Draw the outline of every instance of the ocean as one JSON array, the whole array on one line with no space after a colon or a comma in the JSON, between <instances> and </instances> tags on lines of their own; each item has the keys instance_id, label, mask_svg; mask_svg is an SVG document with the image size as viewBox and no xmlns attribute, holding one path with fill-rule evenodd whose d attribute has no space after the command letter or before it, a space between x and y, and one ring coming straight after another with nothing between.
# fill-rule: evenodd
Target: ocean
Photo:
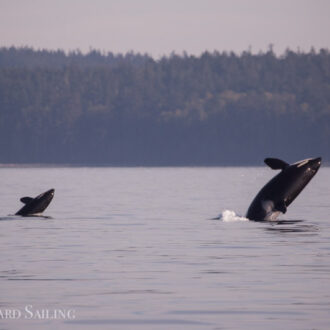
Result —
<instances>
[{"instance_id":1,"label":"ocean","mask_svg":"<svg viewBox=\"0 0 330 330\"><path fill-rule=\"evenodd\" d=\"M251 329L329 329L330 319L330 168L322 166L317 174L277 222L256 223L244 218L247 208L259 190L277 172L265 167L172 167L154 168L132 167L127 168L105 167L1 167L0 230L0 245L2 260L0 267L0 329ZM34 197L51 188L55 188L55 197L44 213L44 217L21 217L13 215L22 205L19 199L24 196Z\"/></svg>"}]
</instances>

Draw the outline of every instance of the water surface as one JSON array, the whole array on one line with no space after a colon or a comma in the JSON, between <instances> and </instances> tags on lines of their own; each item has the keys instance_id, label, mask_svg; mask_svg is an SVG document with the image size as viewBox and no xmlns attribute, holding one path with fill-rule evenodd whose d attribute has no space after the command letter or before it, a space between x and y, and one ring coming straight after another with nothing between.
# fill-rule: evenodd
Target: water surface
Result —
<instances>
[{"instance_id":1,"label":"water surface","mask_svg":"<svg viewBox=\"0 0 330 330\"><path fill-rule=\"evenodd\" d=\"M323 167L290 207L279 223L258 223L247 221L237 216L243 216L256 193L276 173L266 168L0 168L1 183L0 216L0 246L2 253L0 268L0 311L17 309L22 315L18 318L0 320L0 329L147 329L328 329L330 322L330 168ZM23 218L12 216L21 206L19 197L34 196L51 188L56 188L54 199L44 214L50 218ZM210 220L226 209L234 213L220 220ZM67 314L50 318L60 311Z\"/></svg>"}]
</instances>

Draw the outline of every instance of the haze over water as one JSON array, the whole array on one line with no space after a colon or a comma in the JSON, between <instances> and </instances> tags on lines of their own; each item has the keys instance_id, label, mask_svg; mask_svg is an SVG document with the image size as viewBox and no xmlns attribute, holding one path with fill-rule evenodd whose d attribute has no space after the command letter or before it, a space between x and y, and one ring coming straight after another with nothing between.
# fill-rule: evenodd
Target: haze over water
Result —
<instances>
[{"instance_id":1,"label":"haze over water","mask_svg":"<svg viewBox=\"0 0 330 330\"><path fill-rule=\"evenodd\" d=\"M3 255L0 270L0 310L15 309L23 312L19 319L0 319L0 329L120 329L327 329L330 322L330 204L330 169L323 166L309 184L280 218L283 223L258 223L247 221L242 218L255 195L276 172L266 168L220 168L85 168L0 168L1 184L0 217L0 247ZM43 215L51 218L23 218L12 216L21 206L19 197L35 195L55 187L55 198ZM50 310L74 311L74 318L56 319L38 319L35 311ZM34 319L24 319L26 306L33 310ZM221 220L209 220L224 212Z\"/></svg>"}]
</instances>

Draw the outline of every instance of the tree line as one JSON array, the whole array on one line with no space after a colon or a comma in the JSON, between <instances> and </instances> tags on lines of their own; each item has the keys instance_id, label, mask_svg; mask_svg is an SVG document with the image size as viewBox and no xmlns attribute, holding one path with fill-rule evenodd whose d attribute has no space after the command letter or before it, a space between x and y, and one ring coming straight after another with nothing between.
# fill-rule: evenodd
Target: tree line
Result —
<instances>
[{"instance_id":1,"label":"tree line","mask_svg":"<svg viewBox=\"0 0 330 330\"><path fill-rule=\"evenodd\" d=\"M60 51L35 50L31 48L4 48L0 49L0 163L37 163L145 166L172 165L248 165L261 164L264 157L281 157L290 162L307 157L322 156L326 161L330 159L330 52L325 49L305 53L288 50L281 56L276 56L270 48L267 52L256 54L245 52L239 55L232 52L205 52L199 56L172 53L157 60L146 54L112 54L93 50L83 55L79 50L68 53Z\"/></svg>"}]
</instances>

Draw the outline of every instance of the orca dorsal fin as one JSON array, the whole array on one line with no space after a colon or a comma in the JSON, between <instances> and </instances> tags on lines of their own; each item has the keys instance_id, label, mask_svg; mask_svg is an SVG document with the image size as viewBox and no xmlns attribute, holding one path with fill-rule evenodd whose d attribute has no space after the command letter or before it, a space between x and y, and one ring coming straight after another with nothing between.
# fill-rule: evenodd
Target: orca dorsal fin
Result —
<instances>
[{"instance_id":1,"label":"orca dorsal fin","mask_svg":"<svg viewBox=\"0 0 330 330\"><path fill-rule=\"evenodd\" d=\"M264 161L269 167L275 170L280 169L282 170L289 166L289 164L282 160L275 158L266 158Z\"/></svg>"},{"instance_id":2,"label":"orca dorsal fin","mask_svg":"<svg viewBox=\"0 0 330 330\"><path fill-rule=\"evenodd\" d=\"M23 197L19 200L23 203L26 204L30 203L33 199L34 198L28 197Z\"/></svg>"}]
</instances>

